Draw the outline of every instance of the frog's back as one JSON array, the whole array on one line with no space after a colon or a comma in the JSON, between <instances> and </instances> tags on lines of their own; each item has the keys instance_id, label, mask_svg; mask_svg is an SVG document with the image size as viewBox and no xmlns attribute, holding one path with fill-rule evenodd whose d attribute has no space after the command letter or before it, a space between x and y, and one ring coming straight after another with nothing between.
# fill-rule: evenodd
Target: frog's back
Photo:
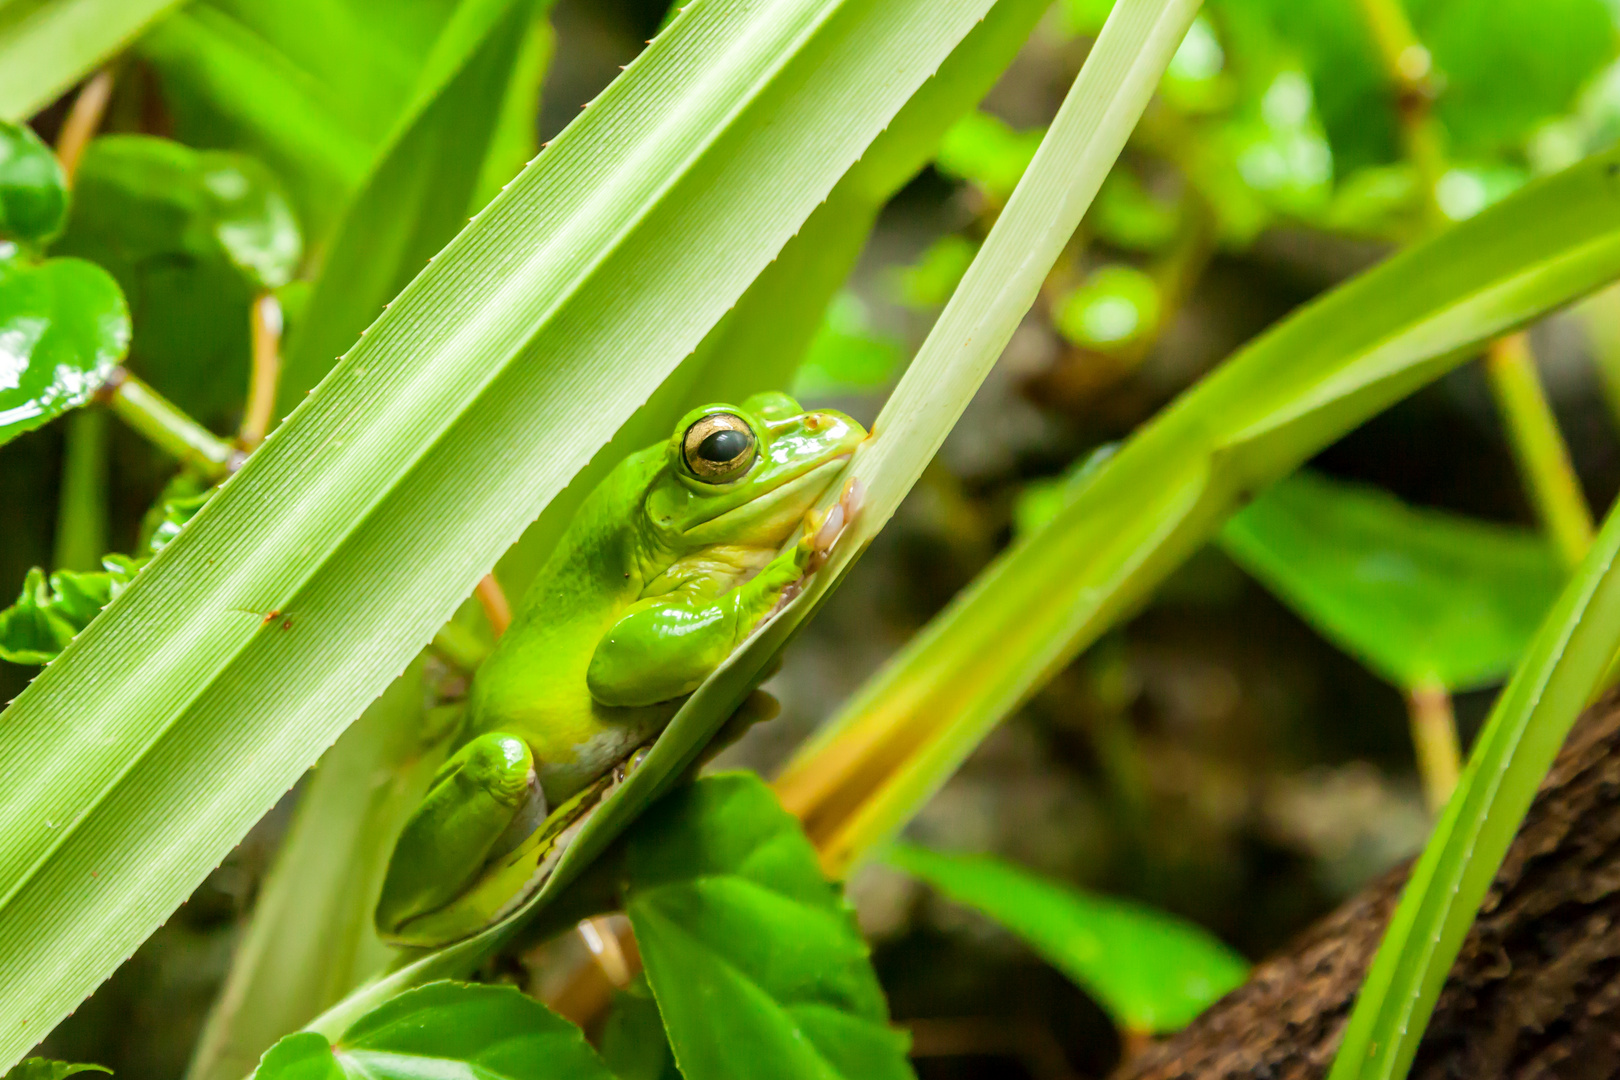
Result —
<instances>
[{"instance_id":1,"label":"frog's back","mask_svg":"<svg viewBox=\"0 0 1620 1080\"><path fill-rule=\"evenodd\" d=\"M604 707L591 698L585 676L596 646L625 609L639 597L641 574L633 525L646 486L634 454L589 495L521 603L513 623L475 677L460 742L498 730L524 739L534 752L538 775L552 805L576 792L657 730L674 713L677 702L636 709Z\"/></svg>"}]
</instances>

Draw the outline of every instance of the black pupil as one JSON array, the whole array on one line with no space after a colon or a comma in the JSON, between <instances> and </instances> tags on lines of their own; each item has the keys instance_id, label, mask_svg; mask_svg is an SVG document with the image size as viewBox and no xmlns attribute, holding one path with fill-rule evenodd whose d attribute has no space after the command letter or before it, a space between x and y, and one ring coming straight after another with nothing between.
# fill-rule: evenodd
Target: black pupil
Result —
<instances>
[{"instance_id":1,"label":"black pupil","mask_svg":"<svg viewBox=\"0 0 1620 1080\"><path fill-rule=\"evenodd\" d=\"M746 433L733 429L722 429L712 433L705 438L698 447L698 456L709 462L719 464L730 462L745 452L749 444L749 438Z\"/></svg>"}]
</instances>

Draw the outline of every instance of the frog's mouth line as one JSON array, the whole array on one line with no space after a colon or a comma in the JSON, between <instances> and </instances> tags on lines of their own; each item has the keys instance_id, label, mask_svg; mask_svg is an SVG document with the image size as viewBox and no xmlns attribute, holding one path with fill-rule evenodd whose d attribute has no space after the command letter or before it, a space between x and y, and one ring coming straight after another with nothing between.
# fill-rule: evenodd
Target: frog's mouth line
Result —
<instances>
[{"instance_id":1,"label":"frog's mouth line","mask_svg":"<svg viewBox=\"0 0 1620 1080\"><path fill-rule=\"evenodd\" d=\"M687 538L706 530L730 531L730 526L743 519L760 520L769 518L772 510L781 504L791 501L810 487L815 487L818 494L830 484L832 476L843 469L853 455L853 450L821 462L794 476L790 476L777 486L751 499L716 516L697 523L683 531Z\"/></svg>"}]
</instances>

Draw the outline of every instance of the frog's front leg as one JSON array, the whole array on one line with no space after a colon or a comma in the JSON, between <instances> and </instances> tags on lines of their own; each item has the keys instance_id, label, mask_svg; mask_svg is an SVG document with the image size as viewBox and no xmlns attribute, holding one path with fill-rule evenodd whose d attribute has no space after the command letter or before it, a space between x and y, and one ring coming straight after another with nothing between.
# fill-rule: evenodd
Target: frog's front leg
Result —
<instances>
[{"instance_id":1,"label":"frog's front leg","mask_svg":"<svg viewBox=\"0 0 1620 1080\"><path fill-rule=\"evenodd\" d=\"M645 599L631 606L598 643L587 670L587 686L594 700L608 706L647 706L677 698L694 690L774 607L788 588L802 579L816 551L813 536L808 536L776 557L747 582L707 601L677 593Z\"/></svg>"},{"instance_id":2,"label":"frog's front leg","mask_svg":"<svg viewBox=\"0 0 1620 1080\"><path fill-rule=\"evenodd\" d=\"M532 752L524 739L494 731L471 740L440 767L421 803L406 824L391 858L376 913L377 927L387 934L413 918L439 909L461 894L488 860L512 849L546 817L546 804L534 772Z\"/></svg>"}]
</instances>

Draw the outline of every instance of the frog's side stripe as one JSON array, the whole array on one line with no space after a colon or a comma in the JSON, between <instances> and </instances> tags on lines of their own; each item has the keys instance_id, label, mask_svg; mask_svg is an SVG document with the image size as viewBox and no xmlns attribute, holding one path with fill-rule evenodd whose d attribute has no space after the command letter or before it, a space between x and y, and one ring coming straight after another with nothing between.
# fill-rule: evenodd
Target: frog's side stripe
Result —
<instances>
[{"instance_id":1,"label":"frog's side stripe","mask_svg":"<svg viewBox=\"0 0 1620 1080\"><path fill-rule=\"evenodd\" d=\"M480 885L445 908L418 917L403 924L389 939L392 943L409 946L439 945L454 937L457 928L467 926L470 913L476 913L474 934L501 920L525 903L545 883L561 856L595 810L618 788L644 755L644 748L638 748L624 762L560 805L523 843L480 874Z\"/></svg>"}]
</instances>

